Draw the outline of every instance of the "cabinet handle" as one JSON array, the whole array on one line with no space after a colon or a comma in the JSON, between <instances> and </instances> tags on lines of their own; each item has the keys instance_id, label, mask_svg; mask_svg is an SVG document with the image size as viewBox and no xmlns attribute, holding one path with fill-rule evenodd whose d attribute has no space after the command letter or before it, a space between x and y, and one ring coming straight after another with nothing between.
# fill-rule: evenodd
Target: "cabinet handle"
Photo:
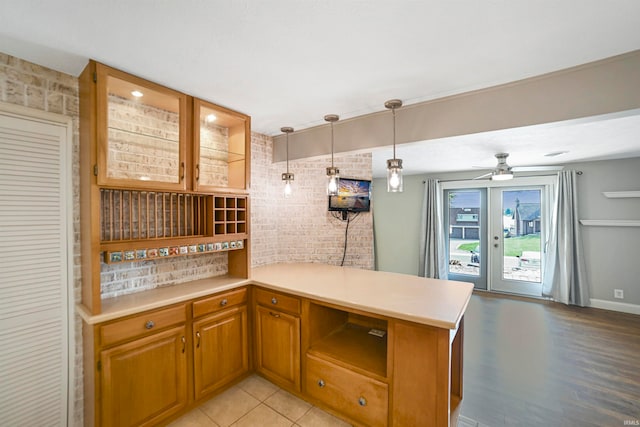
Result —
<instances>
[{"instance_id":1,"label":"cabinet handle","mask_svg":"<svg viewBox=\"0 0 640 427\"><path fill-rule=\"evenodd\" d=\"M272 297L272 301L271 299L272 304L276 305L278 302L277 298L276 297Z\"/></svg>"},{"instance_id":2,"label":"cabinet handle","mask_svg":"<svg viewBox=\"0 0 640 427\"><path fill-rule=\"evenodd\" d=\"M196 181L199 181L199 176L200 172L199 165L198 163L196 166Z\"/></svg>"},{"instance_id":3,"label":"cabinet handle","mask_svg":"<svg viewBox=\"0 0 640 427\"><path fill-rule=\"evenodd\" d=\"M280 314L271 312L269 312L270 315L276 318L280 318Z\"/></svg>"},{"instance_id":4,"label":"cabinet handle","mask_svg":"<svg viewBox=\"0 0 640 427\"><path fill-rule=\"evenodd\" d=\"M228 302L228 301L226 298L220 301L220 306L226 306Z\"/></svg>"},{"instance_id":5,"label":"cabinet handle","mask_svg":"<svg viewBox=\"0 0 640 427\"><path fill-rule=\"evenodd\" d=\"M325 383L324 380L320 379L319 379L317 383L320 388L324 388L325 387Z\"/></svg>"},{"instance_id":6,"label":"cabinet handle","mask_svg":"<svg viewBox=\"0 0 640 427\"><path fill-rule=\"evenodd\" d=\"M182 346L183 344L182 349L182 353L185 353L186 347L186 340L184 336L182 336L181 338Z\"/></svg>"},{"instance_id":7,"label":"cabinet handle","mask_svg":"<svg viewBox=\"0 0 640 427\"><path fill-rule=\"evenodd\" d=\"M155 325L155 323L151 320L150 320L145 323L145 328L149 330L153 328Z\"/></svg>"},{"instance_id":8,"label":"cabinet handle","mask_svg":"<svg viewBox=\"0 0 640 427\"><path fill-rule=\"evenodd\" d=\"M185 168L185 163L183 162L181 162L181 174L180 179L181 181L184 180Z\"/></svg>"},{"instance_id":9,"label":"cabinet handle","mask_svg":"<svg viewBox=\"0 0 640 427\"><path fill-rule=\"evenodd\" d=\"M360 397L358 400L359 405L361 406L365 406L367 405L367 401L364 397Z\"/></svg>"},{"instance_id":10,"label":"cabinet handle","mask_svg":"<svg viewBox=\"0 0 640 427\"><path fill-rule=\"evenodd\" d=\"M196 334L197 341L196 344L196 348L199 348L200 346L201 335L199 331L197 331Z\"/></svg>"}]
</instances>

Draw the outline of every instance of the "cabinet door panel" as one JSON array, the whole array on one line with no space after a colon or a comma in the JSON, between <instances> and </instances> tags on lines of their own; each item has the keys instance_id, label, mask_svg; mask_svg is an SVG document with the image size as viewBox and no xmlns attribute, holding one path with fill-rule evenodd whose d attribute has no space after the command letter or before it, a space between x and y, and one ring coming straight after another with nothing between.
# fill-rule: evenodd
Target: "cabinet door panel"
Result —
<instances>
[{"instance_id":1,"label":"cabinet door panel","mask_svg":"<svg viewBox=\"0 0 640 427\"><path fill-rule=\"evenodd\" d=\"M139 426L154 425L161 419L182 409L187 404L187 360L185 344L185 326L166 331L106 350L101 353L102 426Z\"/></svg>"},{"instance_id":2,"label":"cabinet door panel","mask_svg":"<svg viewBox=\"0 0 640 427\"><path fill-rule=\"evenodd\" d=\"M246 307L238 307L203 319L194 323L193 329L194 337L194 348L195 398L198 399L229 382L248 371L247 328L247 316Z\"/></svg>"},{"instance_id":3,"label":"cabinet door panel","mask_svg":"<svg viewBox=\"0 0 640 427\"><path fill-rule=\"evenodd\" d=\"M257 369L267 377L279 385L299 391L300 387L300 319L282 312L272 310L258 305L256 311L256 347Z\"/></svg>"},{"instance_id":4,"label":"cabinet door panel","mask_svg":"<svg viewBox=\"0 0 640 427\"><path fill-rule=\"evenodd\" d=\"M232 188L242 190L248 188L248 164L250 144L250 117L198 99L194 99L194 159L195 165L194 188L198 191L213 191L223 188Z\"/></svg>"},{"instance_id":5,"label":"cabinet door panel","mask_svg":"<svg viewBox=\"0 0 640 427\"><path fill-rule=\"evenodd\" d=\"M174 190L184 190L186 186L185 173L186 169L187 96L156 84L100 64L97 68L98 74L97 90L98 110L98 185L126 185L130 187L156 188Z\"/></svg>"}]
</instances>

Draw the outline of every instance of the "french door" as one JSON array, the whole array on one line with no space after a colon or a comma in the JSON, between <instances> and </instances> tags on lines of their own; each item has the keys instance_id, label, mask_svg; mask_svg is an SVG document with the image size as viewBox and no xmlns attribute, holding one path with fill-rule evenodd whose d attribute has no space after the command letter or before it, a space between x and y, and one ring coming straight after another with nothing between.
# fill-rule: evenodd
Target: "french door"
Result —
<instances>
[{"instance_id":1,"label":"french door","mask_svg":"<svg viewBox=\"0 0 640 427\"><path fill-rule=\"evenodd\" d=\"M445 238L447 245L449 279L475 283L474 288L537 297L542 296L542 286L550 213L550 200L553 195L553 177L536 177L508 183L468 182L446 183L443 187Z\"/></svg>"},{"instance_id":2,"label":"french door","mask_svg":"<svg viewBox=\"0 0 640 427\"><path fill-rule=\"evenodd\" d=\"M528 186L526 187L492 188L490 193L491 219L489 248L491 267L491 290L538 297L542 297L542 274L545 261L548 221L548 205L544 186Z\"/></svg>"},{"instance_id":3,"label":"french door","mask_svg":"<svg viewBox=\"0 0 640 427\"><path fill-rule=\"evenodd\" d=\"M444 218L448 257L448 279L453 280L471 282L478 289L487 289L487 264L486 260L487 246L487 188L461 188L463 189L444 190L445 212Z\"/></svg>"}]
</instances>

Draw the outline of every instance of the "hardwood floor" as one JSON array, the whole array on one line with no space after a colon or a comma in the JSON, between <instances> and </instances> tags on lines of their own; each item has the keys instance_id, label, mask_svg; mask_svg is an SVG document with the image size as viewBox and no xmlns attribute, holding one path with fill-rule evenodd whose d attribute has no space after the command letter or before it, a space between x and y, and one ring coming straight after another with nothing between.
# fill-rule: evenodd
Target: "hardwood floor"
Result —
<instances>
[{"instance_id":1,"label":"hardwood floor","mask_svg":"<svg viewBox=\"0 0 640 427\"><path fill-rule=\"evenodd\" d=\"M460 414L490 427L511 426L571 426L592 427L636 425L640 422L640 316L588 308L568 307L561 304L477 293L472 298L465 317L464 376L464 397Z\"/></svg>"}]
</instances>

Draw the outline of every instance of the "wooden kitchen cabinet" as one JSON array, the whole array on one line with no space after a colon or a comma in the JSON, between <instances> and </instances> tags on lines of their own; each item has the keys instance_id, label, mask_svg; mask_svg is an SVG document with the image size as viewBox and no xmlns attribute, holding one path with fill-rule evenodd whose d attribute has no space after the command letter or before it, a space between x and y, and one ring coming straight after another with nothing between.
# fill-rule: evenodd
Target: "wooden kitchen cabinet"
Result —
<instances>
[{"instance_id":1,"label":"wooden kitchen cabinet","mask_svg":"<svg viewBox=\"0 0 640 427\"><path fill-rule=\"evenodd\" d=\"M101 408L101 425L105 427L144 426L151 426L183 409L187 404L187 370L186 331L185 326L180 326L104 350L100 354Z\"/></svg>"},{"instance_id":2,"label":"wooden kitchen cabinet","mask_svg":"<svg viewBox=\"0 0 640 427\"><path fill-rule=\"evenodd\" d=\"M193 156L194 173L193 178L193 190L212 192L227 188L240 189L248 189L249 176L250 172L248 167L247 156L250 151L250 118L243 114L194 98L193 115L193 133L194 137Z\"/></svg>"},{"instance_id":3,"label":"wooden kitchen cabinet","mask_svg":"<svg viewBox=\"0 0 640 427\"><path fill-rule=\"evenodd\" d=\"M97 184L103 186L183 191L187 189L188 157L188 138L191 98L187 95L96 62L91 61L87 68L92 71L95 106L95 119L93 128L97 160L96 167Z\"/></svg>"},{"instance_id":4,"label":"wooden kitchen cabinet","mask_svg":"<svg viewBox=\"0 0 640 427\"><path fill-rule=\"evenodd\" d=\"M194 379L195 399L197 400L219 389L247 372L249 368L248 333L246 299L246 288L208 298L194 303L194 317L198 314L214 312L193 322Z\"/></svg>"},{"instance_id":5,"label":"wooden kitchen cabinet","mask_svg":"<svg viewBox=\"0 0 640 427\"><path fill-rule=\"evenodd\" d=\"M102 313L101 272L104 263L136 262L156 258L228 250L228 270L231 275L247 278L250 261L250 205L248 193L250 172L250 117L160 85L91 60L79 77L80 104L80 209L82 260L82 303L93 315Z\"/></svg>"},{"instance_id":6,"label":"wooden kitchen cabinet","mask_svg":"<svg viewBox=\"0 0 640 427\"><path fill-rule=\"evenodd\" d=\"M300 319L299 315L300 305L300 300L293 297L257 288L256 297L255 334L256 370L276 384L293 391L300 392Z\"/></svg>"}]
</instances>

